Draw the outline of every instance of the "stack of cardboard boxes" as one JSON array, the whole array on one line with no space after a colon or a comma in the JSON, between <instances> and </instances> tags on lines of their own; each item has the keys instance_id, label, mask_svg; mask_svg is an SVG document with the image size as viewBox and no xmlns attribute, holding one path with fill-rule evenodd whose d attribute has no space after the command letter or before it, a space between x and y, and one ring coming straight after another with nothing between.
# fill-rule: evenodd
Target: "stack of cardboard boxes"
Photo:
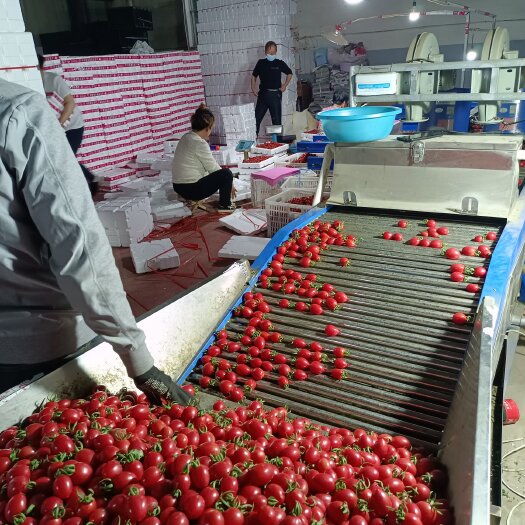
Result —
<instances>
[{"instance_id":1,"label":"stack of cardboard boxes","mask_svg":"<svg viewBox=\"0 0 525 525\"><path fill-rule=\"evenodd\" d=\"M204 89L200 59L197 52L171 52L149 55L113 55L86 57L61 57L57 55L47 56L45 69L63 76L70 86L85 119L85 129L84 140L78 154L79 160L89 168L99 170L114 166L133 158L141 151L162 152L167 137L180 136L190 129L190 116L204 100Z\"/></svg>"}]
</instances>

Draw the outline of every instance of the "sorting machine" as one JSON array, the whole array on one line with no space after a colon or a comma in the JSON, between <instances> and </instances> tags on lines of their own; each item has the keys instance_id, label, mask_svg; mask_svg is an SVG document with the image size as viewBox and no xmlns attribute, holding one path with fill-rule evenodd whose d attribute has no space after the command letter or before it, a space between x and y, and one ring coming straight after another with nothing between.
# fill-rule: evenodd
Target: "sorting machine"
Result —
<instances>
[{"instance_id":1,"label":"sorting machine","mask_svg":"<svg viewBox=\"0 0 525 525\"><path fill-rule=\"evenodd\" d=\"M413 143L401 142L394 137L367 144L336 144L328 146L315 200L319 205L277 233L252 267L242 260L223 273L139 321L158 364L183 381L198 382L200 358L214 339L214 333L227 324L231 332L242 332L244 323L231 315L247 290L252 289L279 246L295 229L315 220L344 219L346 230L362 240L351 252L352 267L335 272L327 260L341 256L335 247L324 255L315 272L350 296L343 308L307 323L292 311L273 308L271 319L281 333L324 341L323 326L330 321L342 329L340 335L330 340L329 347L339 343L351 352L349 378L339 383L320 376L282 391L276 384L276 375L270 374L250 396L263 398L268 405L287 405L293 414L309 417L319 422L352 428L359 427L408 436L413 442L435 451L450 471L450 493L458 525L484 525L490 523L500 503L501 404L506 375L511 365L521 320L517 300L523 266L525 235L525 196L519 195L517 155L523 144L519 137L479 136L446 136ZM4 426L15 422L49 394L83 395L92 384L107 384L110 388L133 387L109 345L95 340L89 349L53 373L7 393L0 402L0 419ZM498 232L491 260L462 258L468 265L491 264L481 293L472 295L448 278L449 263L439 251L383 240L380 235L402 219L409 219L408 235L416 234L424 228L423 220L431 217L450 230L446 243L460 248L471 243L474 235ZM459 310L472 315L475 321L466 327L451 324L451 316ZM320 203L332 158L335 162L329 201ZM277 303L279 295L262 289L270 305Z\"/></svg>"}]
</instances>

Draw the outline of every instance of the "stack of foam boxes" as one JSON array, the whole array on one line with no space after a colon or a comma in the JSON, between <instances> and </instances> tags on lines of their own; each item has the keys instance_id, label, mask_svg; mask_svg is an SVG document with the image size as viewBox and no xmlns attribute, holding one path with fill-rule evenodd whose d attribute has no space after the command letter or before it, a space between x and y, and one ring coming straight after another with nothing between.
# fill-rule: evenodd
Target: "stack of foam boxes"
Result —
<instances>
[{"instance_id":1,"label":"stack of foam boxes","mask_svg":"<svg viewBox=\"0 0 525 525\"><path fill-rule=\"evenodd\" d=\"M204 87L200 59L198 52L170 52L150 55L114 55L83 57L61 57L57 55L46 55L45 69L64 77L70 86L77 102L83 113L85 121L84 139L78 154L79 160L93 171L103 170L133 159L140 151L162 152L167 138L181 135L190 129L189 118L204 99Z\"/></svg>"},{"instance_id":2,"label":"stack of foam boxes","mask_svg":"<svg viewBox=\"0 0 525 525\"><path fill-rule=\"evenodd\" d=\"M32 35L26 32L19 0L0 0L0 78L19 84L44 94L41 77L37 67L38 63Z\"/></svg>"},{"instance_id":3,"label":"stack of foam boxes","mask_svg":"<svg viewBox=\"0 0 525 525\"><path fill-rule=\"evenodd\" d=\"M100 202L96 204L97 213L104 228L110 243L112 247L127 247L144 239L153 230L153 222L149 197L131 198L121 197L119 198Z\"/></svg>"},{"instance_id":4,"label":"stack of foam boxes","mask_svg":"<svg viewBox=\"0 0 525 525\"><path fill-rule=\"evenodd\" d=\"M273 39L278 45L278 58L284 60L295 72L295 56L293 51L292 18L298 9L295 0L198 0L198 49L201 55L207 104L219 116L221 107L253 103L255 99L250 87L252 72L258 59L264 58L264 44ZM290 121L296 106L296 83L294 79L283 96L283 125ZM226 143L226 131L222 119L218 117L213 138L215 142ZM262 134L271 121L268 114L261 127Z\"/></svg>"},{"instance_id":5,"label":"stack of foam boxes","mask_svg":"<svg viewBox=\"0 0 525 525\"><path fill-rule=\"evenodd\" d=\"M224 136L226 140L226 145L232 147L236 146L240 140L255 140L256 136L256 125L254 111L254 103L231 106L224 106L220 108L220 117L224 130Z\"/></svg>"}]
</instances>

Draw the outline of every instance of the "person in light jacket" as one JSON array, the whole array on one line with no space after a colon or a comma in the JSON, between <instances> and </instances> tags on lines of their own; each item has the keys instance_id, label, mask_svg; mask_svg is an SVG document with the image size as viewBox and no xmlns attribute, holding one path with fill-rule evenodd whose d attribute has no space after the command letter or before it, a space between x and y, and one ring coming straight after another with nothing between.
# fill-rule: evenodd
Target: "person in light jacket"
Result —
<instances>
[{"instance_id":1,"label":"person in light jacket","mask_svg":"<svg viewBox=\"0 0 525 525\"><path fill-rule=\"evenodd\" d=\"M219 190L219 205L218 212L223 213L229 213L235 210L235 206L231 201L232 196L236 196L233 187L233 173L229 168L222 169L213 157L208 141L212 131L215 119L213 114L203 103L191 117L191 124L192 130L184 135L179 142L175 151L172 169L173 190L186 200L198 201L208 198Z\"/></svg>"},{"instance_id":2,"label":"person in light jacket","mask_svg":"<svg viewBox=\"0 0 525 525\"><path fill-rule=\"evenodd\" d=\"M153 359L147 348L144 334L137 326L126 297L107 237L98 217L80 167L67 141L63 130L42 96L33 91L0 79L0 232L0 392L55 368L76 352L82 342L87 342L96 334L106 340L120 356L128 374L152 402L160 402L162 397L187 404L189 396L166 374L155 367Z\"/></svg>"}]
</instances>

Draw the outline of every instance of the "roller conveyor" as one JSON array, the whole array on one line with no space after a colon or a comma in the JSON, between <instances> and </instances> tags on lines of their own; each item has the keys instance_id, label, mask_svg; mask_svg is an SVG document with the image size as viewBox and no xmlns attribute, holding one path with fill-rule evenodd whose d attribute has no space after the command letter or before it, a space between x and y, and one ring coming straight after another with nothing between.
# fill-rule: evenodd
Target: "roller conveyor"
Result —
<instances>
[{"instance_id":1,"label":"roller conveyor","mask_svg":"<svg viewBox=\"0 0 525 525\"><path fill-rule=\"evenodd\" d=\"M517 334L525 328L517 303L525 254L525 195L518 192L517 151L523 146L520 137L449 136L426 141L415 159L411 146L391 138L368 144L338 144L328 147L315 200L322 195L329 165L334 157L333 185L327 207L317 207L279 231L251 267L245 260L147 315L140 323L157 366L183 381L199 381L200 359L226 324L231 335L243 333L247 321L231 315L245 292L253 288L261 271L266 267L280 244L296 229L316 219L323 221L343 217L348 232L362 239L351 252L352 265L345 269L336 264L344 252L333 246L314 271L350 297L339 311L315 318L275 307L282 294L264 289L265 300L273 307L270 317L284 337L300 336L325 342L324 324L345 325L339 336L330 339L328 347L339 344L349 350L351 366L344 382L317 375L284 391L277 385L274 371L248 397L263 397L268 405L287 405L294 416L303 414L329 425L370 428L403 434L419 445L436 451L449 473L449 494L457 525L489 525L501 504L501 401L517 344ZM110 345L96 339L74 359L51 373L0 397L0 418L6 426L18 422L20 414L29 413L49 395L82 396L96 384L108 384L115 390L135 387ZM411 220L411 225L402 232L406 240L423 229L420 219L432 217L451 230L445 242L457 248L473 244L469 239L490 229L498 232L498 242L489 261L462 257L460 263L490 265L480 294L473 295L448 279L449 262L436 249L412 247L380 238L383 230L398 231L394 226L400 218ZM471 313L474 323L465 327L452 325L450 319L455 312ZM292 358L296 351L282 342L274 348ZM201 396L202 406L212 406L215 390ZM233 362L233 354L223 356Z\"/></svg>"},{"instance_id":2,"label":"roller conveyor","mask_svg":"<svg viewBox=\"0 0 525 525\"><path fill-rule=\"evenodd\" d=\"M298 415L312 418L323 423L353 428L357 426L382 432L403 434L426 448L436 449L440 441L471 333L471 326L457 326L450 321L453 313L460 311L473 315L478 307L480 295L465 292L465 283L452 283L448 269L453 261L447 260L439 249L415 247L382 238L383 231L402 232L406 241L426 229L423 216L410 218L407 229L397 228L397 221L408 216L398 214L357 213L340 209L322 215L321 221L332 222L339 218L345 222L344 234L360 239L356 248L333 247L322 255L321 261L311 270L321 283L328 282L348 295L349 301L334 312L325 310L322 316L313 316L278 307L278 300L285 297L293 301L302 300L295 295L289 296L266 289L260 289L273 311L266 316L287 340L299 336L309 341L319 341L327 350L339 345L348 350L350 367L347 378L340 382L320 376L309 378L307 382L293 381L289 389L283 390L277 385L278 375L272 373L259 383L253 397L263 398L269 405L287 405ZM447 226L450 234L441 238L447 245L461 248L473 244L472 237L494 231L500 234L501 221L480 221L476 222L439 220L439 226ZM248 322L241 318L233 318L226 328L231 335L241 337ZM289 344L273 344L271 348L292 358L297 352ZM474 266L488 265L487 261L479 257L462 257L462 263ZM342 330L337 337L328 338L324 333L324 328L329 322ZM343 269L338 262L342 256L350 257L351 265ZM295 261L285 267L305 272ZM199 375L197 371L189 379L198 383ZM226 354L226 358L235 363L236 355ZM497 242L485 242L493 250ZM472 282L483 283L480 279L472 278Z\"/></svg>"}]
</instances>

